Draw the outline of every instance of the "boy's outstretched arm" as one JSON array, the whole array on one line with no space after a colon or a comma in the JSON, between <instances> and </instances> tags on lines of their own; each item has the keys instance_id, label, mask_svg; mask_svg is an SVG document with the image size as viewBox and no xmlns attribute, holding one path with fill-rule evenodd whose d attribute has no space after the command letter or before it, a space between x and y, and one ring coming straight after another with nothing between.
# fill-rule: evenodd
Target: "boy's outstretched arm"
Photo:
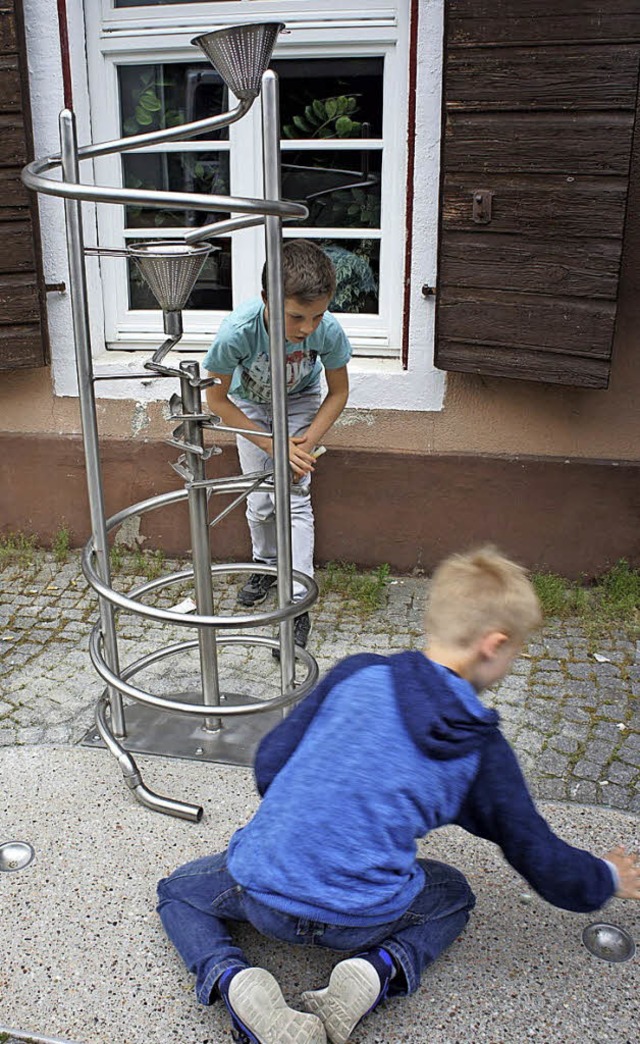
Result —
<instances>
[{"instance_id":1,"label":"boy's outstretched arm","mask_svg":"<svg viewBox=\"0 0 640 1044\"><path fill-rule=\"evenodd\" d=\"M468 831L498 844L510 864L546 900L556 906L576 912L587 912L599 909L615 894L625 898L636 898L637 879L632 864L635 858L617 853L600 858L585 850L572 846L556 835L538 811L529 793L515 754L501 733L496 730L494 737L484 745L478 772L454 821ZM615 866L619 880L615 882L611 867L605 859Z\"/></svg>"}]
</instances>

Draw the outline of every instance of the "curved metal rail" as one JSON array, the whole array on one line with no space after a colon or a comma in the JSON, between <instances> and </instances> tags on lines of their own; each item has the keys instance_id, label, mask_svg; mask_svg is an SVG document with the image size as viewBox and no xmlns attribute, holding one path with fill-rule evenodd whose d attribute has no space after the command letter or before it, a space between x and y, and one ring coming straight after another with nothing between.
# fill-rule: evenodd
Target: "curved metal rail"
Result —
<instances>
[{"instance_id":1,"label":"curved metal rail","mask_svg":"<svg viewBox=\"0 0 640 1044\"><path fill-rule=\"evenodd\" d=\"M162 796L153 791L144 784L136 763L132 756L114 737L107 724L107 713L111 711L108 693L104 692L99 700L96 709L96 724L99 733L108 750L118 761L126 784L140 803L151 809L193 822L199 822L203 814L203 807Z\"/></svg>"},{"instance_id":2,"label":"curved metal rail","mask_svg":"<svg viewBox=\"0 0 640 1044\"><path fill-rule=\"evenodd\" d=\"M166 647L139 659L116 676L109 668L101 652L102 636L99 621L91 632L90 653L93 665L106 683L118 688L119 692L155 709L173 711L200 717L210 712L211 708L203 704L192 704L156 696L127 683L130 677L161 659L198 646L197 640L181 643ZM100 697L96 710L96 725L101 738L120 766L125 783L133 792L138 801L146 807L192 822L199 822L203 814L203 807L158 794L145 785L133 756L115 737L106 720L110 706L107 688ZM307 676L304 682L291 691L271 701L261 701L239 707L235 706L218 707L216 713L220 716L255 714L284 708L305 697L317 682L318 670L316 662L307 651L296 647L296 658L303 662L307 669ZM277 648L277 641L261 636L251 636L251 643ZM220 640L219 644L246 644L247 636L233 635Z\"/></svg>"},{"instance_id":3,"label":"curved metal rail","mask_svg":"<svg viewBox=\"0 0 640 1044\"><path fill-rule=\"evenodd\" d=\"M137 660L118 675L111 671L102 654L99 622L93 629L90 640L90 653L93 665L106 683L115 687L124 695L151 707L200 718L211 713L211 706L203 703L199 704L165 698L128 684L127 678L166 657L199 647L196 639L164 647ZM235 717L282 709L300 700L314 687L318 677L317 663L306 650L296 645L295 651L296 659L301 661L307 669L307 677L292 690L270 700L255 701L249 704L221 706L216 707L216 717ZM272 649L279 647L276 640L265 636L227 635L217 641L219 645L259 645Z\"/></svg>"},{"instance_id":4,"label":"curved metal rail","mask_svg":"<svg viewBox=\"0 0 640 1044\"><path fill-rule=\"evenodd\" d=\"M57 181L45 175L62 167L62 154L53 155L35 160L23 167L22 178L24 185L37 192L73 200L81 199L89 202L119 204L143 204L148 207L161 209L170 207L208 211L236 212L256 217L255 224L262 224L265 216L274 216L284 219L305 219L308 215L308 207L293 202L170 191L121 188L69 181ZM78 148L77 154L78 161L132 150L146 146L187 139L204 131L226 127L243 117L250 109L253 100L245 100L229 113L171 128ZM207 236L199 235L184 241L193 242ZM235 223L232 228L244 228L245 224Z\"/></svg>"},{"instance_id":5,"label":"curved metal rail","mask_svg":"<svg viewBox=\"0 0 640 1044\"><path fill-rule=\"evenodd\" d=\"M118 592L104 582L95 566L95 551L94 540L92 536L84 547L81 562L84 575L91 586L103 598L118 608L162 622L188 627L211 627L215 628L256 627L278 623L283 619L293 618L305 611L318 599L318 589L314 579L293 569L292 577L308 591L304 597L295 603L272 611L224 616L186 614L142 604L137 600L139 596L194 578L194 568L154 579L130 592L129 597ZM106 533L111 532L132 516L136 516L166 505L175 503L188 498L188 490L175 490L129 506L105 521ZM252 573L256 571L256 562L246 563L215 563L210 566L211 574L220 575L231 572ZM276 566L260 565L260 571L277 577L279 573Z\"/></svg>"}]
</instances>

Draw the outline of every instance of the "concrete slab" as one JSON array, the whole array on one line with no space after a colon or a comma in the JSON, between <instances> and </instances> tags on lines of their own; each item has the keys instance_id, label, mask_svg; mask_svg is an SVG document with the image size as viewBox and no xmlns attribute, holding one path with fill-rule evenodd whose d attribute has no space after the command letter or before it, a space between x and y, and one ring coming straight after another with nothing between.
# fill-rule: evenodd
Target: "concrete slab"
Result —
<instances>
[{"instance_id":1,"label":"concrete slab","mask_svg":"<svg viewBox=\"0 0 640 1044\"><path fill-rule=\"evenodd\" d=\"M221 1044L232 1039L226 1015L218 1004L206 1010L195 1002L191 979L163 934L155 909L155 881L185 861L224 847L233 831L247 820L258 803L249 769L160 758L139 758L146 784L161 793L204 804L206 816L197 826L143 809L123 784L116 762L106 752L74 747L6 747L0 751L0 840L27 840L36 848L36 858L25 870L0 874L0 1024L27 1033L85 1044ZM530 1039L545 1044L576 1042L638 1044L640 1023L640 957L614 966L591 956L581 943L582 929L598 915L572 915L546 905L504 862L497 848L448 827L421 845L423 852L456 864L468 875L479 902L465 934L425 976L421 990L409 1000L390 1002L353 1034L354 1044L519 1044ZM558 832L572 842L602 853L618 841L640 848L640 819L627 813L580 805L545 804L541 809ZM247 927L238 934L251 960L275 972L290 1003L295 1004L301 991L324 983L336 956L265 942ZM602 914L640 939L640 904L614 900Z\"/></svg>"}]
</instances>

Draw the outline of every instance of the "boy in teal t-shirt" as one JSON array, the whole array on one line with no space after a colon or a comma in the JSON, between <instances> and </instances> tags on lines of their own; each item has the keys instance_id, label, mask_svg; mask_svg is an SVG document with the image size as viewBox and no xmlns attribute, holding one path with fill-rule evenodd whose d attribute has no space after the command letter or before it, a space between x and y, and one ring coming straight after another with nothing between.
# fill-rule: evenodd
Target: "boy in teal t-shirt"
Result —
<instances>
[{"instance_id":1,"label":"boy in teal t-shirt","mask_svg":"<svg viewBox=\"0 0 640 1044\"><path fill-rule=\"evenodd\" d=\"M347 365L352 349L342 327L327 309L336 289L335 269L330 259L318 245L306 240L288 240L282 249L286 357L287 412L289 431L289 458L294 479L307 494L315 462L314 451L343 411L349 394ZM243 474L272 469L273 444L267 432L272 429L269 342L269 308L265 266L262 277L263 295L239 306L223 322L202 366L221 383L207 388L208 406L230 427L254 429L257 437L237 436L238 451ZM252 542L253 560L258 564L276 565L275 503L273 493L253 492L247 499L247 516ZM291 497L292 568L313 577L314 521L310 495ZM239 603L248 607L263 602L276 579L257 570L238 594ZM309 613L303 613L294 620L295 643L305 648L310 630ZM320 378L323 368L328 391L322 398ZM294 600L302 598L305 589L294 583Z\"/></svg>"}]
</instances>

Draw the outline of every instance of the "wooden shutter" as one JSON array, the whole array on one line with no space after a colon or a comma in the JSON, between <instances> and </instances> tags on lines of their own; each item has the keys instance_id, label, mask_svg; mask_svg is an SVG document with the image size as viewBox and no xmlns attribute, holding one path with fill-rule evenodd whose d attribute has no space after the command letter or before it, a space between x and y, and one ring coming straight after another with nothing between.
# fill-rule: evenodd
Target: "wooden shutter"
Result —
<instances>
[{"instance_id":1,"label":"wooden shutter","mask_svg":"<svg viewBox=\"0 0 640 1044\"><path fill-rule=\"evenodd\" d=\"M436 366L447 369L597 388L607 387L615 320L639 72L640 0L448 0L446 8L441 211L436 328Z\"/></svg>"},{"instance_id":2,"label":"wooden shutter","mask_svg":"<svg viewBox=\"0 0 640 1044\"><path fill-rule=\"evenodd\" d=\"M27 68L22 21L22 6L19 0L0 0L0 370L42 366L47 361L48 347L37 204L20 182L20 170L33 156L27 77Z\"/></svg>"}]
</instances>

